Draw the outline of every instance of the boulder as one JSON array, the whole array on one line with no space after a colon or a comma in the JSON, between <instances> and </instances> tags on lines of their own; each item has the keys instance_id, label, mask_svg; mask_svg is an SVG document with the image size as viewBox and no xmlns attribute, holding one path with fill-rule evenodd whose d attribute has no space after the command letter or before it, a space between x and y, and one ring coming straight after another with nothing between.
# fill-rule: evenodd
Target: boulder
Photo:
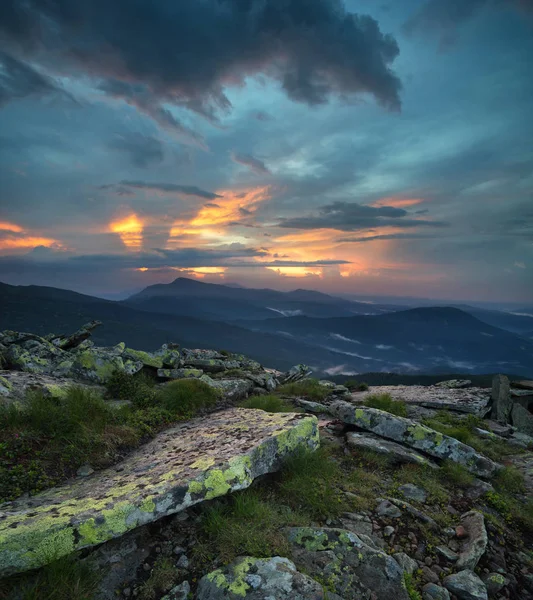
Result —
<instances>
[{"instance_id":1,"label":"boulder","mask_svg":"<svg viewBox=\"0 0 533 600\"><path fill-rule=\"evenodd\" d=\"M445 588L460 600L488 600L488 596L486 587L482 580L471 570L464 570L457 573L455 573L444 578L443 583Z\"/></svg>"},{"instance_id":2,"label":"boulder","mask_svg":"<svg viewBox=\"0 0 533 600\"><path fill-rule=\"evenodd\" d=\"M513 381L510 383L511 387L519 389L528 390L532 392L533 394L533 381L531 380L521 380L517 381Z\"/></svg>"},{"instance_id":3,"label":"boulder","mask_svg":"<svg viewBox=\"0 0 533 600\"><path fill-rule=\"evenodd\" d=\"M483 513L473 510L462 515L461 520L461 524L465 529L467 536L466 541L464 545L457 561L457 568L461 570L464 569L474 570L486 550L488 541L487 533L485 527Z\"/></svg>"},{"instance_id":4,"label":"boulder","mask_svg":"<svg viewBox=\"0 0 533 600\"><path fill-rule=\"evenodd\" d=\"M507 580L502 574L498 573L488 573L483 576L483 581L486 586L489 597L493 597L497 595L501 590L501 589L507 585Z\"/></svg>"},{"instance_id":5,"label":"boulder","mask_svg":"<svg viewBox=\"0 0 533 600\"><path fill-rule=\"evenodd\" d=\"M116 370L132 375L140 371L143 367L143 361L134 359L123 356L125 348L124 344L118 344L111 348L96 347L85 349L73 355L73 362L68 372L68 376L81 380L99 384L105 384Z\"/></svg>"},{"instance_id":6,"label":"boulder","mask_svg":"<svg viewBox=\"0 0 533 600\"><path fill-rule=\"evenodd\" d=\"M470 472L481 477L492 477L502 466L478 453L471 447L453 438L436 431L415 421L380 410L371 408L356 406L346 402L338 401L330 405L330 412L345 422L388 439L395 441L440 459L446 459L461 464Z\"/></svg>"},{"instance_id":7,"label":"boulder","mask_svg":"<svg viewBox=\"0 0 533 600\"><path fill-rule=\"evenodd\" d=\"M375 546L368 544L369 539L342 529L337 529L306 527L295 527L287 530L287 537L292 549L292 558L299 569L320 580L327 583L327 588L345 600L357 600L371 596L377 600L410 600L403 583L403 570L393 558Z\"/></svg>"},{"instance_id":8,"label":"boulder","mask_svg":"<svg viewBox=\"0 0 533 600\"><path fill-rule=\"evenodd\" d=\"M413 559L403 552L398 552L393 555L393 557L403 570L408 574L412 574L418 569L418 565L417 561Z\"/></svg>"},{"instance_id":9,"label":"boulder","mask_svg":"<svg viewBox=\"0 0 533 600\"><path fill-rule=\"evenodd\" d=\"M236 361L225 361L220 359L210 358L212 359L204 358L184 358L183 361L184 366L200 369L208 373L218 373L230 369L237 369L240 367L240 363Z\"/></svg>"},{"instance_id":10,"label":"boulder","mask_svg":"<svg viewBox=\"0 0 533 600\"><path fill-rule=\"evenodd\" d=\"M407 448L395 442L378 437L371 434L366 434L354 432L349 432L346 436L347 444L352 447L358 450L368 450L380 454L388 456L393 463L417 464L422 466L426 466L437 469L437 465L432 461L418 452L414 450Z\"/></svg>"},{"instance_id":11,"label":"boulder","mask_svg":"<svg viewBox=\"0 0 533 600\"><path fill-rule=\"evenodd\" d=\"M528 435L533 436L533 414L529 412L526 408L519 404L515 403L512 408L511 413L511 421L514 427L521 433Z\"/></svg>"},{"instance_id":12,"label":"boulder","mask_svg":"<svg viewBox=\"0 0 533 600\"><path fill-rule=\"evenodd\" d=\"M395 506L399 508L400 510L405 511L415 518L418 521L425 523L430 529L438 530L439 528L436 522L430 517L423 512L419 510L406 501L391 497L389 497L384 500L391 503Z\"/></svg>"},{"instance_id":13,"label":"boulder","mask_svg":"<svg viewBox=\"0 0 533 600\"><path fill-rule=\"evenodd\" d=\"M51 339L52 344L63 350L69 350L78 346L90 337L93 330L102 325L102 321L94 320L84 325L77 331L69 336L58 336Z\"/></svg>"},{"instance_id":14,"label":"boulder","mask_svg":"<svg viewBox=\"0 0 533 600\"><path fill-rule=\"evenodd\" d=\"M199 378L203 375L203 371L199 369L189 368L179 368L169 369L161 368L157 370L157 376L162 379L172 379L195 378Z\"/></svg>"},{"instance_id":15,"label":"boulder","mask_svg":"<svg viewBox=\"0 0 533 600\"><path fill-rule=\"evenodd\" d=\"M128 359L135 362L141 362L144 367L148 367L158 369L163 367L163 356L159 354L146 352L129 348L126 348L123 353L123 358Z\"/></svg>"},{"instance_id":16,"label":"boulder","mask_svg":"<svg viewBox=\"0 0 533 600\"><path fill-rule=\"evenodd\" d=\"M201 578L195 599L198 600L326 600L326 595L320 583L299 572L293 562L286 558L278 557L268 558L240 557L228 566L214 571Z\"/></svg>"},{"instance_id":17,"label":"boulder","mask_svg":"<svg viewBox=\"0 0 533 600\"><path fill-rule=\"evenodd\" d=\"M306 378L310 376L312 372L309 367L303 364L298 365L294 366L287 372L283 374L279 377L279 381L281 385L288 383L296 382Z\"/></svg>"},{"instance_id":18,"label":"boulder","mask_svg":"<svg viewBox=\"0 0 533 600\"><path fill-rule=\"evenodd\" d=\"M181 511L191 505L248 487L256 477L279 469L285 457L302 448L315 449L318 445L318 425L315 417L288 413L271 414L260 410L232 409L189 421L160 433L156 438L127 457L121 464L48 490L31 498L24 498L3 504L0 510L0 577L38 567L80 549L97 545L142 525Z\"/></svg>"},{"instance_id":19,"label":"boulder","mask_svg":"<svg viewBox=\"0 0 533 600\"><path fill-rule=\"evenodd\" d=\"M240 400L246 398L253 388L253 382L247 379L221 379L215 380L204 374L200 378L200 380L205 382L211 387L219 391L222 396L229 400Z\"/></svg>"},{"instance_id":20,"label":"boulder","mask_svg":"<svg viewBox=\"0 0 533 600\"><path fill-rule=\"evenodd\" d=\"M492 408L492 418L504 424L509 422L513 402L510 393L510 386L509 379L504 375L499 374L494 377L492 383L492 389L491 396L493 405Z\"/></svg>"}]
</instances>

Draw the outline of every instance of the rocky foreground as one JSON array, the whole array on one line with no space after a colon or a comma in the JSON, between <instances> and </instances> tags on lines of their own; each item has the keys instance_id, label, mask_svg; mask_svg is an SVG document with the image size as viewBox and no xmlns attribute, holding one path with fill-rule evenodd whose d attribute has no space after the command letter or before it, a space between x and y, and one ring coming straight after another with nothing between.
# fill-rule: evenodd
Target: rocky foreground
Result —
<instances>
[{"instance_id":1,"label":"rocky foreground","mask_svg":"<svg viewBox=\"0 0 533 600\"><path fill-rule=\"evenodd\" d=\"M403 387L354 392L327 381L310 383L308 369L301 365L282 375L242 356L210 350L188 350L169 344L154 353L142 352L124 347L97 348L89 340L93 322L70 336L40 336L15 332L0 333L1 374L0 389L4 416L20 409L35 390L60 404L74 384L106 394L106 403L117 410L139 401L113 398L105 388L117 372L133 379L149 376L162 391L173 381L197 379L217 392L217 403L199 417L172 424L107 468L86 467L74 478L34 495L25 494L0 506L0 598L136 598L140 600L305 599L354 600L474 600L533 599L533 438L529 436L531 382L519 382L515 388L500 375L491 390L470 387L468 382L448 382L428 388ZM60 569L68 558L79 569L89 568L96 577L82 590L81 576L69 574L66 592L50 581L50 569ZM0 460L6 460L14 420L4 417ZM247 398L264 403L264 410L234 407ZM288 412L266 412L271 405ZM58 590L51 597L47 585Z\"/></svg>"}]
</instances>

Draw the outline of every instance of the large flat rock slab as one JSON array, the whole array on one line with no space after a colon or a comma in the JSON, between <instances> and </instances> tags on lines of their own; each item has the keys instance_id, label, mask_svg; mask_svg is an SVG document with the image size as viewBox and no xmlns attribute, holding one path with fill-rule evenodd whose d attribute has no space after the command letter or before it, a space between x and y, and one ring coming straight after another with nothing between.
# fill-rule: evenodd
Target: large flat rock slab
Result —
<instances>
[{"instance_id":1,"label":"large flat rock slab","mask_svg":"<svg viewBox=\"0 0 533 600\"><path fill-rule=\"evenodd\" d=\"M197 503L248 487L256 477L279 469L284 458L301 448L315 449L319 443L317 418L289 413L270 414L263 411L235 408L190 421L165 431L117 465L89 476L46 491L34 497L16 500L0 506L0 577L38 567L77 550L99 544L140 526L177 512Z\"/></svg>"},{"instance_id":2,"label":"large flat rock slab","mask_svg":"<svg viewBox=\"0 0 533 600\"><path fill-rule=\"evenodd\" d=\"M337 401L330 405L330 412L343 421L387 439L392 440L441 460L450 460L462 465L469 471L479 477L492 477L502 466L479 453L471 447L451 437L436 431L413 420L397 416L381 410L371 408L354 406L353 404L341 401Z\"/></svg>"}]
</instances>

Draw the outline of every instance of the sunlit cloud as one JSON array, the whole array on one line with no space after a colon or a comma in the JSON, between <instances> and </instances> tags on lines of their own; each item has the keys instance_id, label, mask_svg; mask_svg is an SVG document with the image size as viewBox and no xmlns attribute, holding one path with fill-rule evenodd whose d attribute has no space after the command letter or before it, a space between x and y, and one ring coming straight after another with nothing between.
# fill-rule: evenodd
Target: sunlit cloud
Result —
<instances>
[{"instance_id":1,"label":"sunlit cloud","mask_svg":"<svg viewBox=\"0 0 533 600\"><path fill-rule=\"evenodd\" d=\"M109 223L109 230L114 233L118 234L125 247L131 250L138 250L141 248L143 239L142 235L144 227L143 223L135 213L134 213L122 219Z\"/></svg>"},{"instance_id":2,"label":"sunlit cloud","mask_svg":"<svg viewBox=\"0 0 533 600\"><path fill-rule=\"evenodd\" d=\"M279 267L265 267L268 269L277 273L282 276L299 278L313 276L322 276L324 270L320 267L308 267L304 266L298 267Z\"/></svg>"},{"instance_id":3,"label":"sunlit cloud","mask_svg":"<svg viewBox=\"0 0 533 600\"><path fill-rule=\"evenodd\" d=\"M15 224L3 221L0 221L0 231L6 231L19 233L23 232L23 228Z\"/></svg>"},{"instance_id":4,"label":"sunlit cloud","mask_svg":"<svg viewBox=\"0 0 533 600\"><path fill-rule=\"evenodd\" d=\"M58 240L33 231L27 230L16 224L4 221L0 221L0 251L6 251L29 250L39 247L53 248L59 250L64 249L64 246Z\"/></svg>"},{"instance_id":5,"label":"sunlit cloud","mask_svg":"<svg viewBox=\"0 0 533 600\"><path fill-rule=\"evenodd\" d=\"M388 206L396 208L404 208L417 205L423 203L425 200L421 198L408 198L390 197L386 197L375 201L368 205L374 207L379 207Z\"/></svg>"}]
</instances>

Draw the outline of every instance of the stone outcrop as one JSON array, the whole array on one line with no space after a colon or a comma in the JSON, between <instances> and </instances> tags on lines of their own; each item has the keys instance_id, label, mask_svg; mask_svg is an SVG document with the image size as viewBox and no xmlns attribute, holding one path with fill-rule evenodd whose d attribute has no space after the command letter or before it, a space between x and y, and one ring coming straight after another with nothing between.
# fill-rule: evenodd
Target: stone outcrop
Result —
<instances>
[{"instance_id":1,"label":"stone outcrop","mask_svg":"<svg viewBox=\"0 0 533 600\"><path fill-rule=\"evenodd\" d=\"M415 450L407 448L393 441L377 437L370 434L363 434L355 432L349 432L346 436L348 446L360 450L364 450L387 456L394 463L416 464L430 467L436 469L437 465L432 461Z\"/></svg>"},{"instance_id":2,"label":"stone outcrop","mask_svg":"<svg viewBox=\"0 0 533 600\"><path fill-rule=\"evenodd\" d=\"M248 487L256 477L277 470L286 456L301 448L316 448L318 444L317 418L288 413L272 414L257 410L230 409L203 419L196 419L167 430L129 456L120 464L29 498L24 498L2 505L0 516L0 577L38 567L57 558L119 536L134 528L180 511L191 505Z\"/></svg>"},{"instance_id":3,"label":"stone outcrop","mask_svg":"<svg viewBox=\"0 0 533 600\"><path fill-rule=\"evenodd\" d=\"M472 473L481 477L491 477L502 467L498 464L477 452L471 447L451 437L445 435L410 419L399 417L377 409L356 406L346 402L339 401L332 404L329 408L332 413L346 423L354 425L361 429L365 430L423 452L435 458L452 461L462 465Z\"/></svg>"},{"instance_id":4,"label":"stone outcrop","mask_svg":"<svg viewBox=\"0 0 533 600\"><path fill-rule=\"evenodd\" d=\"M510 394L510 386L508 378L503 375L497 375L493 378L491 398L493 403L492 416L493 418L501 423L505 423L509 422L510 415L512 407L512 402Z\"/></svg>"},{"instance_id":5,"label":"stone outcrop","mask_svg":"<svg viewBox=\"0 0 533 600\"><path fill-rule=\"evenodd\" d=\"M305 527L296 527L288 530L287 536L292 548L292 557L298 568L326 583L327 588L345 600L357 600L371 596L377 600L408 600L409 596L403 584L403 570L393 558L374 545L369 537L341 529Z\"/></svg>"},{"instance_id":6,"label":"stone outcrop","mask_svg":"<svg viewBox=\"0 0 533 600\"><path fill-rule=\"evenodd\" d=\"M293 562L284 557L277 557L262 559L251 557L240 557L223 569L218 569L206 575L200 580L195 600L325 600L332 597L326 595L322 586L318 582L299 572Z\"/></svg>"},{"instance_id":7,"label":"stone outcrop","mask_svg":"<svg viewBox=\"0 0 533 600\"><path fill-rule=\"evenodd\" d=\"M446 588L460 600L488 600L487 589L482 580L471 570L464 570L457 573L450 575L444 579L443 583Z\"/></svg>"},{"instance_id":8,"label":"stone outcrop","mask_svg":"<svg viewBox=\"0 0 533 600\"><path fill-rule=\"evenodd\" d=\"M503 425L512 424L518 432L533 436L533 415L531 411L533 410L533 383L529 381L520 381L510 383L507 377L500 374L493 377L492 390L492 418Z\"/></svg>"}]
</instances>

